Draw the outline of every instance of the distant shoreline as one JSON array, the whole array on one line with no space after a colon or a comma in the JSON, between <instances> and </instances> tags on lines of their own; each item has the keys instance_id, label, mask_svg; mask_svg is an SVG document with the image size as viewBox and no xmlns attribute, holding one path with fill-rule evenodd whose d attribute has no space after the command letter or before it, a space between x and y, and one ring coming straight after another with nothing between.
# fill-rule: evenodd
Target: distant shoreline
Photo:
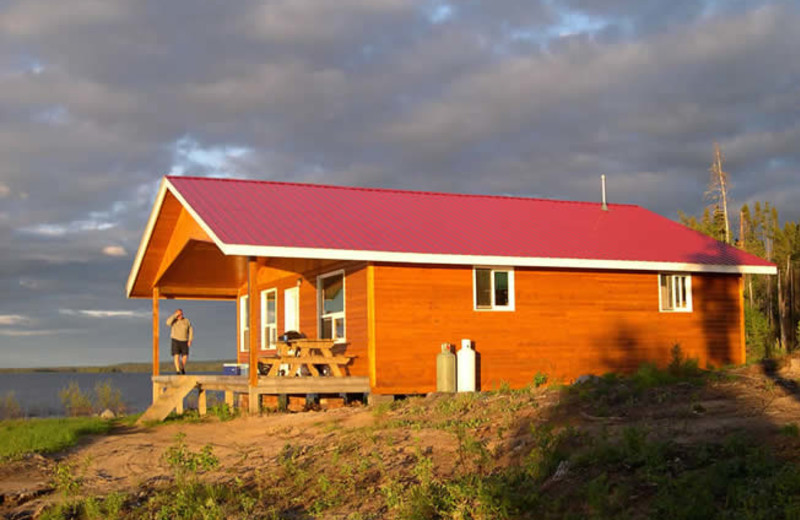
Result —
<instances>
[{"instance_id":1,"label":"distant shoreline","mask_svg":"<svg viewBox=\"0 0 800 520\"><path fill-rule=\"evenodd\" d=\"M0 373L150 373L152 370L152 363L135 363L131 362L104 366L77 366L55 367L15 368L0 368ZM236 362L231 360L216 360L194 361L190 359L188 365L190 370L198 372L222 372L224 363L231 363ZM168 374L174 371L174 367L171 361L169 362L160 362L160 372Z\"/></svg>"}]
</instances>

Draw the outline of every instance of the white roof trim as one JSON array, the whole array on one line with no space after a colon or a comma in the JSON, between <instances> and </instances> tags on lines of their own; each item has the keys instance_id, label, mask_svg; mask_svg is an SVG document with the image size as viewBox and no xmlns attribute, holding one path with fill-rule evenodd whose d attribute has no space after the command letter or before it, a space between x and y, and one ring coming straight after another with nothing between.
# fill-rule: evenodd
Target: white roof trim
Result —
<instances>
[{"instance_id":1,"label":"white roof trim","mask_svg":"<svg viewBox=\"0 0 800 520\"><path fill-rule=\"evenodd\" d=\"M150 240L155 224L166 194L167 189L166 182L166 178L162 179L156 199L138 249L126 286L126 296L130 298L135 281L138 275L146 248Z\"/></svg>"},{"instance_id":2,"label":"white roof trim","mask_svg":"<svg viewBox=\"0 0 800 520\"><path fill-rule=\"evenodd\" d=\"M776 266L721 265L690 263L561 258L464 255L396 252L309 248L239 245L224 244L219 247L225 255L297 258L309 258L335 260L379 261L401 263L509 266L615 270L630 270L754 274L777 274Z\"/></svg>"}]
</instances>

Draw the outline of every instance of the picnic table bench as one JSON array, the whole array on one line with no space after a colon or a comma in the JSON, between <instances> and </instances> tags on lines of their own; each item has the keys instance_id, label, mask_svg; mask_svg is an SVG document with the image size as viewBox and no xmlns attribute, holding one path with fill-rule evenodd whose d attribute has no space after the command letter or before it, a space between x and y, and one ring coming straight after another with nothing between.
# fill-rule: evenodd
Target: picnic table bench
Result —
<instances>
[{"instance_id":1,"label":"picnic table bench","mask_svg":"<svg viewBox=\"0 0 800 520\"><path fill-rule=\"evenodd\" d=\"M276 348L276 354L258 357L258 361L261 366L268 368L267 377L277 377L281 375L292 376L299 371L307 370L311 376L318 377L326 371L336 377L341 377L345 375L341 367L349 364L353 357L333 353L335 341L330 339L312 339L302 338L277 343ZM281 374L281 366L286 366L285 374Z\"/></svg>"}]
</instances>

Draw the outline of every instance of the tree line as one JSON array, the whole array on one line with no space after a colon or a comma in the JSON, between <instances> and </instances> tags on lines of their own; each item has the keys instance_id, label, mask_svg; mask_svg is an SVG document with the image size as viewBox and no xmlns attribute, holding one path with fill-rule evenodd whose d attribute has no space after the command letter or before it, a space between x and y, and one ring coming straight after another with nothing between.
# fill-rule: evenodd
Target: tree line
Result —
<instances>
[{"instance_id":1,"label":"tree line","mask_svg":"<svg viewBox=\"0 0 800 520\"><path fill-rule=\"evenodd\" d=\"M730 186L727 173L722 169L722 155L719 147L715 142L709 187L706 196L710 203L700 218L678 211L681 223L691 228L776 264L778 272L777 276L765 275L745 275L745 322L748 357L760 357L792 352L797 349L800 336L800 292L800 223L791 221L780 224L778 208L767 201L754 203L752 208L746 203L738 211L738 232L735 237L731 229L728 211L728 190Z\"/></svg>"}]
</instances>

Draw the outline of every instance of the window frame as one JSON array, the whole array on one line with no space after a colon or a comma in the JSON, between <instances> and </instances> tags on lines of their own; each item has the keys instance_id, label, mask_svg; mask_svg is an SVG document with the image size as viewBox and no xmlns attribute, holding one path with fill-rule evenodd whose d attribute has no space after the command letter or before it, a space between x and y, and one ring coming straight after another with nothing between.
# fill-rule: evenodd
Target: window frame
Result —
<instances>
[{"instance_id":1,"label":"window frame","mask_svg":"<svg viewBox=\"0 0 800 520\"><path fill-rule=\"evenodd\" d=\"M278 299L278 292L277 288L270 288L260 291L261 314L260 329L260 350L275 350L277 347ZM270 293L274 294L275 310L274 316L275 320L270 324L267 320L267 297ZM267 341L267 330L269 330L270 341Z\"/></svg>"},{"instance_id":2,"label":"window frame","mask_svg":"<svg viewBox=\"0 0 800 520\"><path fill-rule=\"evenodd\" d=\"M657 276L657 286L659 306L659 312L666 313L689 313L693 312L692 281L692 277L690 273L680 273L660 272ZM669 303L671 307L665 308L662 293L662 277L670 277L672 280L671 284L670 299ZM676 305L677 301L677 289L678 285L675 281L680 278L686 278L685 289L685 307L679 307Z\"/></svg>"},{"instance_id":3,"label":"window frame","mask_svg":"<svg viewBox=\"0 0 800 520\"><path fill-rule=\"evenodd\" d=\"M347 336L346 301L346 274L344 269L340 269L318 275L316 279L317 297L316 296L317 308L317 319L318 337L322 338L323 320L330 316L334 321L331 327L333 339L336 343L345 343ZM323 314L324 304L323 300L324 296L323 291L323 280L336 276L342 276L342 311L334 313ZM343 336L339 337L335 337L336 333L335 321L339 317L342 321Z\"/></svg>"},{"instance_id":4,"label":"window frame","mask_svg":"<svg viewBox=\"0 0 800 520\"><path fill-rule=\"evenodd\" d=\"M239 297L239 352L249 352L249 341L245 343L245 336L249 331L249 294L244 294Z\"/></svg>"},{"instance_id":5,"label":"window frame","mask_svg":"<svg viewBox=\"0 0 800 520\"><path fill-rule=\"evenodd\" d=\"M479 312L511 312L515 311L515 271L514 267L498 266L473 266L472 273L472 282L473 310ZM478 270L490 270L490 282L491 306L487 307L483 306L478 306L477 301L478 297L477 293L478 289L477 284L477 274ZM496 305L495 280L495 273L504 272L508 273L508 304L503 306Z\"/></svg>"}]
</instances>

